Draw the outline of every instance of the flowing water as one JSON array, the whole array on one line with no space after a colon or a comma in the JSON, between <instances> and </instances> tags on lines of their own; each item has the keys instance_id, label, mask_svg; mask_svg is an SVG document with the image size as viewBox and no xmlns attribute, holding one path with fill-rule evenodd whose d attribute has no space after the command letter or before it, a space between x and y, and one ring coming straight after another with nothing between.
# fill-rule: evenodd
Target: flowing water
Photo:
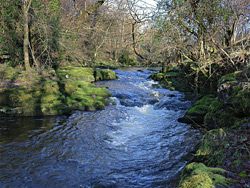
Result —
<instances>
[{"instance_id":1,"label":"flowing water","mask_svg":"<svg viewBox=\"0 0 250 188\"><path fill-rule=\"evenodd\" d=\"M189 101L184 101L184 95L179 92L153 88L154 81L147 79L151 71L125 71L117 70L118 80L97 83L98 85L108 87L113 96L110 100L117 104L108 106L105 111L85 112L78 111L69 116L38 118L0 118L0 187L22 188L46 188L115 187L119 188L174 187L174 183L184 165L186 164L185 157L197 143L199 133L183 123L179 123L177 119L182 116L190 105Z\"/></svg>"}]
</instances>

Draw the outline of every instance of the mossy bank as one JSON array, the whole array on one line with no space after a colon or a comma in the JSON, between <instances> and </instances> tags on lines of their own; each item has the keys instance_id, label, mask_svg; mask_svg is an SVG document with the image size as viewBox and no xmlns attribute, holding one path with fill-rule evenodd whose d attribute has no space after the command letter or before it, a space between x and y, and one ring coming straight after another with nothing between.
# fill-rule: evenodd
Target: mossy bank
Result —
<instances>
[{"instance_id":1,"label":"mossy bank","mask_svg":"<svg viewBox=\"0 0 250 188\"><path fill-rule=\"evenodd\" d=\"M199 144L194 154L192 162L199 162L211 167L220 167L225 171L219 173L219 174L230 181L220 181L221 187L249 187L250 183L250 177L249 164L250 155L249 151L250 145L250 96L250 70L246 69L245 71L239 71L222 76L218 83L217 96L211 95L205 96L196 101L193 106L189 109L181 120L183 122L189 123L196 128L199 128L206 132ZM190 179L185 182L180 184L180 187L193 187L191 186L186 186L196 175L190 175ZM186 175L184 168L182 178ZM201 178L198 183L204 183ZM207 185L203 187L209 186L208 180L206 180ZM216 185L213 180L211 185Z\"/></svg>"},{"instance_id":2,"label":"mossy bank","mask_svg":"<svg viewBox=\"0 0 250 188\"><path fill-rule=\"evenodd\" d=\"M74 110L85 110L89 111L103 109L108 103L107 99L112 95L106 88L97 88L93 82L97 80L105 80L116 79L115 72L110 70L96 70L91 68L75 67L69 66L65 67L61 67L55 71L56 70L44 71L39 74L36 72L28 72L1 65L0 72L1 85L0 86L0 116L37 116L56 115L69 114ZM97 77L96 75L103 75Z\"/></svg>"},{"instance_id":3,"label":"mossy bank","mask_svg":"<svg viewBox=\"0 0 250 188\"><path fill-rule=\"evenodd\" d=\"M195 93L197 97L193 105L179 121L188 124L204 133L203 137L193 153L190 154L190 163L183 169L178 187L183 188L190 188L235 187L250 187L250 173L249 169L250 151L250 89L250 68L246 66L243 70L237 71L222 75L210 85L201 89L201 87L195 88L194 78L190 74L186 74L188 68L183 68L178 71L171 71L164 73L156 73L150 76L153 79L159 81L162 86L168 89L174 89L185 92L191 92ZM177 82L182 81L182 83Z\"/></svg>"}]
</instances>

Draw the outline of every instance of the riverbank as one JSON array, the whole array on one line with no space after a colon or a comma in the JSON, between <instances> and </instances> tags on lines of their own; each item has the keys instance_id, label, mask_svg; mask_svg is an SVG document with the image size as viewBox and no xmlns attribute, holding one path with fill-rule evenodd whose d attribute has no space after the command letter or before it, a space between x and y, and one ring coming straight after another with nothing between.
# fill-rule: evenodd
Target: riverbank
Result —
<instances>
[{"instance_id":1,"label":"riverbank","mask_svg":"<svg viewBox=\"0 0 250 188\"><path fill-rule=\"evenodd\" d=\"M223 74L212 81L208 80L202 83L198 86L195 82L195 77L191 75L190 65L187 66L173 71L169 71L165 73L156 73L149 76L153 79L159 81L162 86L172 90L176 89L187 93L189 97L192 92L196 97L196 101L193 105L179 121L186 123L197 129L201 130L204 134L202 139L191 156L190 163L182 171L179 187L183 188L200 187L250 187L250 165L249 161L250 157L250 82L250 67L245 67L239 71L232 72L228 74Z\"/></svg>"},{"instance_id":2,"label":"riverbank","mask_svg":"<svg viewBox=\"0 0 250 188\"><path fill-rule=\"evenodd\" d=\"M107 99L111 96L110 92L105 88L96 88L94 82L97 81L117 79L114 71L108 70L97 70L92 68L74 67L71 66L61 67L56 70L47 70L39 73L35 71L28 72L24 71L4 65L1 65L0 72L1 85L0 86L0 116L40 116L55 115L70 114L74 110L79 110L90 111L102 109L109 103Z\"/></svg>"}]
</instances>

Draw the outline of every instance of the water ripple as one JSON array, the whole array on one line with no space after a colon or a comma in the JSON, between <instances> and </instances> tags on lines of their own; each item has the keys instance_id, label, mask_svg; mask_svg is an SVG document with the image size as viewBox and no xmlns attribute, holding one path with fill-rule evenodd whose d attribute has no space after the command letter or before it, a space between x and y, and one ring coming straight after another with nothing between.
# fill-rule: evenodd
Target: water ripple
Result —
<instances>
[{"instance_id":1,"label":"water ripple","mask_svg":"<svg viewBox=\"0 0 250 188\"><path fill-rule=\"evenodd\" d=\"M77 111L69 117L55 117L38 119L34 118L1 119L0 132L1 137L0 142L0 187L44 187L53 188L58 187L62 188L93 187L143 188L148 187L175 187L171 184L186 163L184 157L196 146L198 133L185 124L180 123L176 120L183 115L191 102L183 100L184 95L176 91L171 91L160 88L156 89L151 86L157 83L147 78L151 72L123 71L117 70L118 80L98 83L102 86L108 87L113 95L112 101L117 101L117 105L110 105L104 111L88 112Z\"/></svg>"}]
</instances>

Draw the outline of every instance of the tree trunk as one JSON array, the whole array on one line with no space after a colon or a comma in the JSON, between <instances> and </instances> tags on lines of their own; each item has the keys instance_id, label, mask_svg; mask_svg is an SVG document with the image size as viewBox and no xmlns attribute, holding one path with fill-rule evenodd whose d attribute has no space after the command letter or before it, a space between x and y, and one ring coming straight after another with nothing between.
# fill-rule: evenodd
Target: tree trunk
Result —
<instances>
[{"instance_id":1,"label":"tree trunk","mask_svg":"<svg viewBox=\"0 0 250 188\"><path fill-rule=\"evenodd\" d=\"M24 58L24 62L26 71L30 71L31 69L30 63L29 60L29 34L28 17L28 12L27 8L25 4L25 1L23 5L24 22L24 35L23 46Z\"/></svg>"},{"instance_id":2,"label":"tree trunk","mask_svg":"<svg viewBox=\"0 0 250 188\"><path fill-rule=\"evenodd\" d=\"M23 0L23 14L24 18L23 22L24 20L23 26L24 24L24 35L23 46L24 58L24 62L26 71L30 71L31 69L30 63L29 60L29 24L28 26L29 22L29 14L28 16L29 9L31 5L32 0Z\"/></svg>"},{"instance_id":3,"label":"tree trunk","mask_svg":"<svg viewBox=\"0 0 250 188\"><path fill-rule=\"evenodd\" d=\"M200 52L200 58L203 60L205 60L206 57L205 52L204 45L203 36L200 40L199 38Z\"/></svg>"},{"instance_id":4,"label":"tree trunk","mask_svg":"<svg viewBox=\"0 0 250 188\"><path fill-rule=\"evenodd\" d=\"M202 25L199 24L198 33L198 38L200 53L200 59L205 60L206 56L205 54L204 43L204 35L203 37L204 33L203 30Z\"/></svg>"},{"instance_id":5,"label":"tree trunk","mask_svg":"<svg viewBox=\"0 0 250 188\"><path fill-rule=\"evenodd\" d=\"M134 53L143 60L148 60L148 59L144 57L140 54L137 52L136 48L135 33L135 25L137 24L136 20L133 24L132 22L132 33L133 47Z\"/></svg>"}]
</instances>

